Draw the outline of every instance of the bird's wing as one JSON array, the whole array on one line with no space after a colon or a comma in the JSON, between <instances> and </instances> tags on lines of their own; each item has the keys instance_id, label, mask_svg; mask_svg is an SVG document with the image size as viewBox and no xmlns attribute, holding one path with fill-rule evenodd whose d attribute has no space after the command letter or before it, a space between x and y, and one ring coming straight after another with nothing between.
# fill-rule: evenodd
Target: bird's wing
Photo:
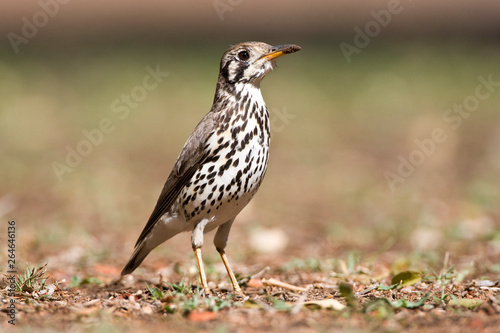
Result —
<instances>
[{"instance_id":1,"label":"bird's wing","mask_svg":"<svg viewBox=\"0 0 500 333\"><path fill-rule=\"evenodd\" d=\"M197 169L201 166L208 156L207 142L214 131L216 121L214 113L209 112L199 123L185 144L165 184L154 209L147 223L139 237L135 246L137 246L149 233L162 216L169 210L177 198L182 189L191 179Z\"/></svg>"}]
</instances>

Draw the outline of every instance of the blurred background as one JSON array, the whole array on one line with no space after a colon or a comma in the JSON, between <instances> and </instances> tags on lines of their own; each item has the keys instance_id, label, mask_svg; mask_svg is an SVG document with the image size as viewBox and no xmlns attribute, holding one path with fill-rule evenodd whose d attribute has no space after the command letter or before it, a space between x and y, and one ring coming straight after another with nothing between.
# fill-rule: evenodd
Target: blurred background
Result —
<instances>
[{"instance_id":1,"label":"blurred background","mask_svg":"<svg viewBox=\"0 0 500 333\"><path fill-rule=\"evenodd\" d=\"M303 47L301 52L279 59L279 67L263 81L262 91L271 114L273 130L270 166L258 195L236 220L227 249L237 271L266 264L279 268L292 258L344 258L355 251L365 258L398 253L441 260L444 252L487 264L500 258L500 3L496 1L266 1L222 0L190 2L172 1L95 1L44 0L0 3L2 45L0 52L0 215L6 230L7 220L17 221L17 257L19 265L47 263L52 275L68 279L76 274L96 274L96 267L106 267L110 279L116 277L127 260L185 140L211 106L221 54L232 44L254 39L271 44L295 43ZM175 263L194 267L188 233L176 237L153 252L137 272L152 272ZM219 260L207 234L203 253L209 264ZM6 264L6 251L0 251L0 268ZM1 231L0 236L3 245L8 233Z\"/></svg>"}]
</instances>

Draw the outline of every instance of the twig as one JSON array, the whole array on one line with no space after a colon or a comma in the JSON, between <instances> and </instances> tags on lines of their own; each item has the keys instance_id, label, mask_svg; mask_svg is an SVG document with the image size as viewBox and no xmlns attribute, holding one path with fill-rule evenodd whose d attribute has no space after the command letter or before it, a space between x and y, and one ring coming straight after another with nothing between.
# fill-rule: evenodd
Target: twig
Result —
<instances>
[{"instance_id":1,"label":"twig","mask_svg":"<svg viewBox=\"0 0 500 333\"><path fill-rule=\"evenodd\" d=\"M257 273L253 275L252 274L250 278L253 279L257 278L261 276L271 268L268 266L266 266L266 267Z\"/></svg>"},{"instance_id":2,"label":"twig","mask_svg":"<svg viewBox=\"0 0 500 333\"><path fill-rule=\"evenodd\" d=\"M360 296L363 296L378 288L379 284L375 284L367 288L360 292L359 293Z\"/></svg>"},{"instance_id":3,"label":"twig","mask_svg":"<svg viewBox=\"0 0 500 333\"><path fill-rule=\"evenodd\" d=\"M274 286L279 287L290 290L299 291L306 291L309 289L301 287L292 285L275 279L273 278L265 279L265 278L261 280L263 284L269 286Z\"/></svg>"}]
</instances>

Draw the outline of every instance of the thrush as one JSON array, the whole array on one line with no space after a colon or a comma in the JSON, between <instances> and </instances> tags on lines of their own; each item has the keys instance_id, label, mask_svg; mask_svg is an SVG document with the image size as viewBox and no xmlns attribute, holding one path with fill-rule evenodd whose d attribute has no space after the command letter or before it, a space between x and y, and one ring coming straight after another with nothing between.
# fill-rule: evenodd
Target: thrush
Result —
<instances>
[{"instance_id":1,"label":"thrush","mask_svg":"<svg viewBox=\"0 0 500 333\"><path fill-rule=\"evenodd\" d=\"M278 57L301 50L298 45L285 45L273 46L260 42L245 42L230 47L222 56L214 100L211 110L202 118L185 144L165 184L154 209L135 245L134 252L121 273L122 276L133 272L155 247L181 232L192 231L191 244L197 260L202 288L210 295L201 255L205 233L218 228L214 238L214 244L222 259L235 292L241 295L241 289L230 267L225 251L229 233L235 217L250 201L258 189L266 172L269 156L270 134L270 125L269 114L260 90L260 84L265 75L274 68Z\"/></svg>"}]
</instances>

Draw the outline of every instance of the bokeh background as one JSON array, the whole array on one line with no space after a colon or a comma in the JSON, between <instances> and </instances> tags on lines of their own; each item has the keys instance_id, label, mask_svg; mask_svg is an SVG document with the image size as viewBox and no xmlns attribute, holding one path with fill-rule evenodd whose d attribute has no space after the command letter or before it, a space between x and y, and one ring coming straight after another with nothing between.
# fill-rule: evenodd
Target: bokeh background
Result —
<instances>
[{"instance_id":1,"label":"bokeh background","mask_svg":"<svg viewBox=\"0 0 500 333\"><path fill-rule=\"evenodd\" d=\"M496 1L218 1L65 1L0 2L2 46L0 50L0 216L5 229L0 236L5 245L7 220L17 221L17 259L21 266L48 263L49 273L59 279L108 273L108 279L116 278L128 258L186 138L211 105L221 56L230 44L254 39L272 44L296 43L304 50L278 60L279 67L263 81L262 90L273 121L271 160L266 178L257 196L238 218L230 236L228 251L236 271L243 272L268 265L279 268L294 258L346 259L356 253L360 259L402 253L416 265L425 256L425 264L441 261L444 253L499 270L493 263L500 257L500 3ZM188 234L183 234L156 249L137 272L153 272L174 264L195 268ZM167 72L154 89L144 91L143 82L151 68ZM223 272L209 234L206 238L205 260ZM113 105L124 107L123 96L134 94L127 114L114 111ZM5 267L7 250L0 252L0 267ZM341 46L358 48L347 57ZM439 142L430 141L435 130L441 131ZM94 133L95 143L89 144L86 132ZM86 152L69 158L70 150ZM106 131L96 135L104 119ZM96 266L112 268L96 273ZM386 17L383 26L374 18ZM464 105L462 114L453 111ZM355 37L362 30L366 37ZM485 87L483 80L494 82ZM196 270L189 270L196 279Z\"/></svg>"}]
</instances>

